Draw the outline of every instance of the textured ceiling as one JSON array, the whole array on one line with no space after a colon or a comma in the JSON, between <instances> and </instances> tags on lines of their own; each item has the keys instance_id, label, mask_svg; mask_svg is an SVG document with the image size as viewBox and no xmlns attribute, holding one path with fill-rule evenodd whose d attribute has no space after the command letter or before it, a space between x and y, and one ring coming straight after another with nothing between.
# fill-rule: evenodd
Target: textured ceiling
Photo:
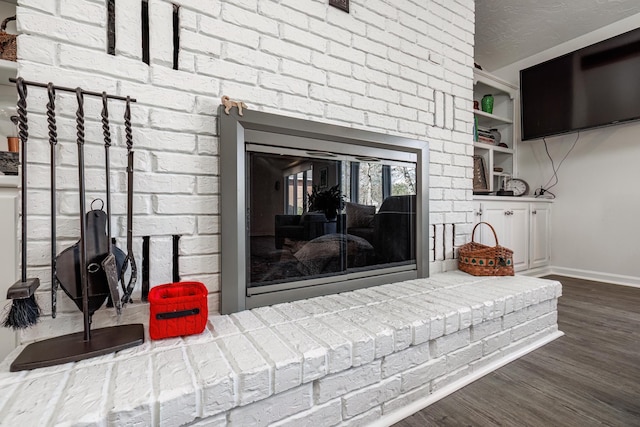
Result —
<instances>
[{"instance_id":1,"label":"textured ceiling","mask_svg":"<svg viewBox=\"0 0 640 427\"><path fill-rule=\"evenodd\" d=\"M640 0L476 0L475 61L488 71L495 70L542 51L640 12Z\"/></svg>"}]
</instances>

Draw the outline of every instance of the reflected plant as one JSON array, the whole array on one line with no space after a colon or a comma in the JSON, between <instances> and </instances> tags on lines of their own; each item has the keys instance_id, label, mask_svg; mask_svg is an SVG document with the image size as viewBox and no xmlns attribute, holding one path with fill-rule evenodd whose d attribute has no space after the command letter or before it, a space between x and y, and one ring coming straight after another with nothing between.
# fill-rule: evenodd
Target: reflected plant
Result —
<instances>
[{"instance_id":1,"label":"reflected plant","mask_svg":"<svg viewBox=\"0 0 640 427\"><path fill-rule=\"evenodd\" d=\"M336 219L338 210L342 210L344 206L344 197L342 194L338 184L326 190L320 191L319 186L314 184L311 194L308 197L308 201L309 211L319 211L323 212L328 220Z\"/></svg>"}]
</instances>

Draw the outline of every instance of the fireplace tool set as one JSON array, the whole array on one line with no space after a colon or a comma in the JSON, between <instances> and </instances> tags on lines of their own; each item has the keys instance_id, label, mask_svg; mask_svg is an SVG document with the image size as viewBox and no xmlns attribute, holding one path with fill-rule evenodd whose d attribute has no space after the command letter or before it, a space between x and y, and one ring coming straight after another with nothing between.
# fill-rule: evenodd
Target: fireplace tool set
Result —
<instances>
[{"instance_id":1,"label":"fireplace tool set","mask_svg":"<svg viewBox=\"0 0 640 427\"><path fill-rule=\"evenodd\" d=\"M59 285L83 313L84 331L35 342L27 346L11 365L10 370L17 371L55 365L95 357L144 343L144 328L142 324L121 325L91 330L92 315L107 301L120 314L121 307L130 302L137 278L137 269L133 251L133 145L130 104L136 99L87 91L80 88L75 89L28 81L19 78L10 80L16 83L19 98L17 106L19 134L22 153L21 172L22 176L21 279L9 288L7 297L13 300L11 310L3 325L16 329L27 327L36 322L40 312L33 294L39 285L39 278L27 278L27 153L28 131L27 108L27 86L46 88L48 94L47 117L51 164L51 282L52 316L56 318L57 300L57 289ZM76 126L78 162L80 221L80 240L56 256L56 169L55 150L58 143L55 104L56 91L75 92L77 101ZM124 123L127 152L127 244L126 253L112 243L111 216L110 157L111 138L108 109L109 100L125 101ZM104 145L106 183L105 200L97 199L90 204L90 210L86 212L85 169L84 159L85 129L84 96L93 96L102 98L102 110L101 114ZM122 288L122 297L118 289L118 281Z\"/></svg>"}]
</instances>

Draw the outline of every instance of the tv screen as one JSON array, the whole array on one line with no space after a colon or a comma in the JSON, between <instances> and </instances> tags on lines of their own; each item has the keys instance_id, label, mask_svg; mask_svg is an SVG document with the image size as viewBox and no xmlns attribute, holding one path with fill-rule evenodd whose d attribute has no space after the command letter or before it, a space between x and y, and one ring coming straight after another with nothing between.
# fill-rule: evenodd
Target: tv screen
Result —
<instances>
[{"instance_id":1,"label":"tv screen","mask_svg":"<svg viewBox=\"0 0 640 427\"><path fill-rule=\"evenodd\" d=\"M631 31L520 71L520 76L522 140L528 140L623 122L640 118L640 28Z\"/></svg>"}]
</instances>

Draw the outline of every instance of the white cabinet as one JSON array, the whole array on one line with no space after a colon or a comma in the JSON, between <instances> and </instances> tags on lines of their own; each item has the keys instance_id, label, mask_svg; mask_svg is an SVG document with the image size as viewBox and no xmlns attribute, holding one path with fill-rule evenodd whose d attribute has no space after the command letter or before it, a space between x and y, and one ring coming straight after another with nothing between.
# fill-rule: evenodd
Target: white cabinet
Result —
<instances>
[{"instance_id":1,"label":"white cabinet","mask_svg":"<svg viewBox=\"0 0 640 427\"><path fill-rule=\"evenodd\" d=\"M514 271L519 272L548 266L550 262L549 241L550 219L550 202L533 199L515 198L506 201L494 200L478 200L474 202L475 223L482 221L491 224L495 230L499 244L514 251ZM495 240L492 232L489 227L482 225L476 230L475 241L491 246L495 245Z\"/></svg>"},{"instance_id":2,"label":"white cabinet","mask_svg":"<svg viewBox=\"0 0 640 427\"><path fill-rule=\"evenodd\" d=\"M482 70L474 69L474 101L480 102L484 95L491 94L494 99L494 107L492 113L484 112L480 109L474 109L474 119L479 129L497 129L501 135L500 142L506 145L506 148L495 144L480 142L476 137L474 144L474 155L482 157L484 161L488 187L487 191L496 192L500 187L502 173L511 176L516 176L516 167L514 160L516 149L516 124L514 120L518 94L517 87ZM502 172L496 171L496 168L502 169Z\"/></svg>"},{"instance_id":3,"label":"white cabinet","mask_svg":"<svg viewBox=\"0 0 640 427\"><path fill-rule=\"evenodd\" d=\"M0 312L4 312L5 305L10 305L11 301L6 299L7 289L14 284L18 277L17 270L19 254L18 255L17 234L18 200L18 191L17 189L18 181L17 177L0 176L0 241L3 243L0 246L0 300L3 308ZM0 327L0 360L4 359L9 352L15 348L16 340L16 336L14 331L8 328Z\"/></svg>"},{"instance_id":4,"label":"white cabinet","mask_svg":"<svg viewBox=\"0 0 640 427\"><path fill-rule=\"evenodd\" d=\"M0 243L0 301L0 312L4 313L4 307L11 304L11 301L6 299L7 290L18 279L19 250L17 242L18 194L19 176L0 176ZM15 85L9 82L9 78L15 78L17 73L17 63L0 59L0 110L4 110L0 116L0 151L8 151L6 136L15 136L15 128L9 119L10 113L14 114L17 96ZM15 348L16 342L16 335L14 331L0 326L0 360L4 359L9 352ZM0 15L2 19L16 14L16 0L5 1L0 1ZM15 22L10 22L6 32L16 34Z\"/></svg>"},{"instance_id":5,"label":"white cabinet","mask_svg":"<svg viewBox=\"0 0 640 427\"><path fill-rule=\"evenodd\" d=\"M529 268L536 268L548 266L550 262L549 238L550 232L550 214L551 212L549 203L536 203L530 205L530 263Z\"/></svg>"}]
</instances>

